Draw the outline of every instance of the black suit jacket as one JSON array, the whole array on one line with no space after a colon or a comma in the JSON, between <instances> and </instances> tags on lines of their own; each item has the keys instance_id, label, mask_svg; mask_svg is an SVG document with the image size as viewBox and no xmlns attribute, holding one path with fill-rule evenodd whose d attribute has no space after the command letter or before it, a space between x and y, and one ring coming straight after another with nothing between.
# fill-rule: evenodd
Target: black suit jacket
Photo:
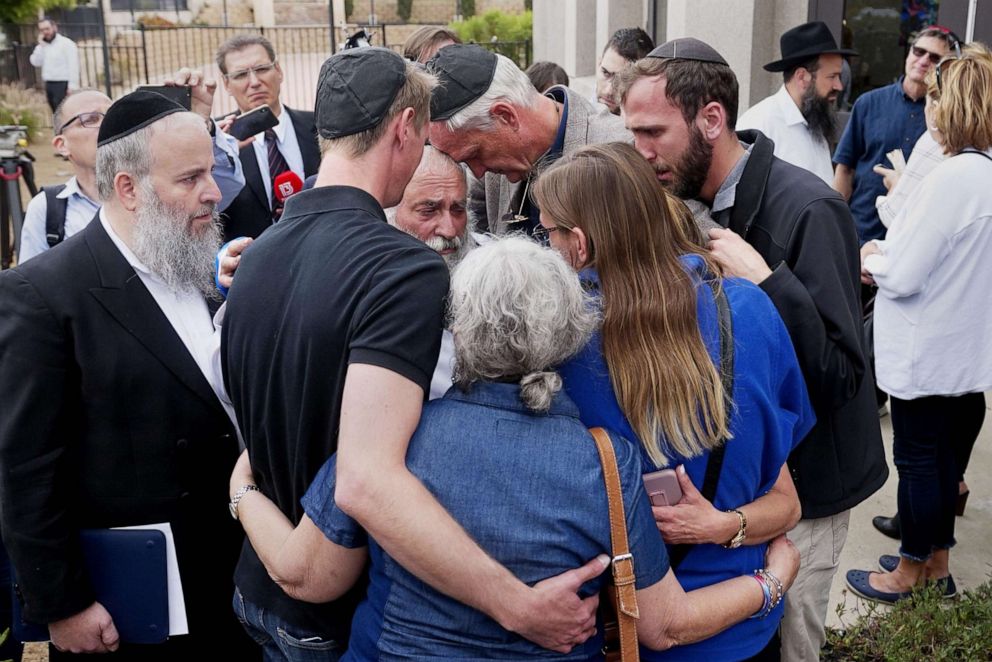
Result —
<instances>
[{"instance_id":1,"label":"black suit jacket","mask_svg":"<svg viewBox=\"0 0 992 662\"><path fill-rule=\"evenodd\" d=\"M224 240L228 241L241 236L258 237L271 223L271 210L253 145L248 145L239 151L246 184L240 193L221 215L224 226ZM321 162L313 113L294 110L284 106L284 110L289 113L302 157L304 166L304 179L316 173Z\"/></svg>"},{"instance_id":2,"label":"black suit jacket","mask_svg":"<svg viewBox=\"0 0 992 662\"><path fill-rule=\"evenodd\" d=\"M107 234L97 218L80 233L21 267L0 273L0 503L3 538L17 574L27 620L45 624L77 613L93 602L93 593L80 559L78 529L169 522L173 527L191 635L221 636L220 631L236 633L237 621L231 616L232 575L243 535L227 511L229 474L239 453L235 430L212 389L154 299Z\"/></svg>"}]
</instances>

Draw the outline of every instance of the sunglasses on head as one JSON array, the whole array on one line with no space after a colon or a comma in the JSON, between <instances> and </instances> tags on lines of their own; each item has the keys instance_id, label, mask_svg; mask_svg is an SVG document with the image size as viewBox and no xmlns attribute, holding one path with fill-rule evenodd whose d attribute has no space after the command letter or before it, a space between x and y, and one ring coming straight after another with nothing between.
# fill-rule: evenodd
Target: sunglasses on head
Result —
<instances>
[{"instance_id":1,"label":"sunglasses on head","mask_svg":"<svg viewBox=\"0 0 992 662\"><path fill-rule=\"evenodd\" d=\"M944 74L944 70L946 70L951 62L957 61L959 57L948 56L948 57L939 62L935 69L935 78L938 94L942 94L942 77Z\"/></svg>"}]
</instances>

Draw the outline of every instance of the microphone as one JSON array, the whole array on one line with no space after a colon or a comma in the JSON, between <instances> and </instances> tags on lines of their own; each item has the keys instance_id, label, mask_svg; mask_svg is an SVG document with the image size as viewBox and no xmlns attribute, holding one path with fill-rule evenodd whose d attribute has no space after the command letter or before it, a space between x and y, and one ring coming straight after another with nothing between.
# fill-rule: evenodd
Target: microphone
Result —
<instances>
[{"instance_id":1,"label":"microphone","mask_svg":"<svg viewBox=\"0 0 992 662\"><path fill-rule=\"evenodd\" d=\"M299 192L303 189L303 182L297 174L291 171L285 171L276 177L273 185L274 193L274 197L277 202L277 206L281 207L289 197Z\"/></svg>"}]
</instances>

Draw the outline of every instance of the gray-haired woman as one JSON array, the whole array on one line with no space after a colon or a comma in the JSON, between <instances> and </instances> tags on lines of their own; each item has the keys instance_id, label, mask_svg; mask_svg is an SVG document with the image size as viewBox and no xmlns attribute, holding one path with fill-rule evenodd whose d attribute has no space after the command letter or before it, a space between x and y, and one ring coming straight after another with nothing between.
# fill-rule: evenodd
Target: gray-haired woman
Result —
<instances>
[{"instance_id":1,"label":"gray-haired woman","mask_svg":"<svg viewBox=\"0 0 992 662\"><path fill-rule=\"evenodd\" d=\"M538 582L599 558L605 567L611 544L603 475L597 448L553 369L583 347L595 323L576 275L558 254L521 238L510 237L473 250L452 273L451 305L456 351L456 388L427 405L409 447L407 465L479 544L526 583ZM567 655L543 650L471 608L429 588L369 539L369 595L356 612L346 659L378 659L384 655L413 659L541 657L572 660L601 659L602 637L594 636ZM634 446L614 435L613 442L621 477L626 523L637 576L640 643L656 649L705 638L760 610L769 598L761 583L748 574L686 594L673 576L642 485L639 455ZM240 520L266 569L289 594L302 600L327 601L347 588L361 570L366 541L357 526L336 509L333 502L334 458L321 469L303 501L306 515L296 529L262 494L250 491L239 504ZM798 554L783 538L770 545L767 568L787 589L798 567ZM252 480L245 455L232 476L232 490ZM583 585L581 596L596 595L604 579L600 577Z\"/></svg>"}]
</instances>

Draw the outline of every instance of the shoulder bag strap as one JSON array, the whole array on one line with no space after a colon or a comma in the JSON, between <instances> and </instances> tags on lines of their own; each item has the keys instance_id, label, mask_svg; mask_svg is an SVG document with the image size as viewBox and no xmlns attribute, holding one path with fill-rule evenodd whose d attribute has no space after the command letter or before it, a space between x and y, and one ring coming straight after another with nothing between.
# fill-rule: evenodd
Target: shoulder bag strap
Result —
<instances>
[{"instance_id":1,"label":"shoulder bag strap","mask_svg":"<svg viewBox=\"0 0 992 662\"><path fill-rule=\"evenodd\" d=\"M613 447L608 435L603 428L591 428L591 432L595 440L602 465L608 499L611 534L613 580L616 591L616 604L619 623L621 656L622 662L638 662L639 656L636 628L636 621L639 617L636 595L635 576L632 556L629 547L619 472Z\"/></svg>"},{"instance_id":2,"label":"shoulder bag strap","mask_svg":"<svg viewBox=\"0 0 992 662\"><path fill-rule=\"evenodd\" d=\"M720 338L720 374L724 392L725 408L728 421L732 414L734 379L734 351L732 319L728 301L718 278L712 278L708 282L712 291L717 309ZM715 498L723 463L727 438L722 443L711 451L708 460L701 495L712 503ZM670 564L673 570L677 569L693 546L686 544L680 544L669 547Z\"/></svg>"},{"instance_id":3,"label":"shoulder bag strap","mask_svg":"<svg viewBox=\"0 0 992 662\"><path fill-rule=\"evenodd\" d=\"M46 239L50 249L64 240L68 199L56 197L65 189L65 184L55 186L43 187L46 197Z\"/></svg>"}]
</instances>

